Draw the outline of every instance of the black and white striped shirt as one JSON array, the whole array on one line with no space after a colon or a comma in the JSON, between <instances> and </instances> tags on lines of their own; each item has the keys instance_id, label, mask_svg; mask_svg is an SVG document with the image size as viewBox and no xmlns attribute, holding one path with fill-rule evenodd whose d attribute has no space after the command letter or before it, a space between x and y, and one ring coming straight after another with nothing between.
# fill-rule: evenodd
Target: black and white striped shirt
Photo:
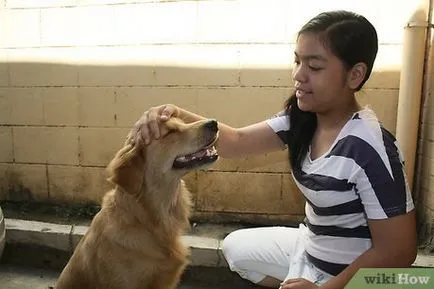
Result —
<instances>
[{"instance_id":1,"label":"black and white striped shirt","mask_svg":"<svg viewBox=\"0 0 434 289\"><path fill-rule=\"evenodd\" d=\"M354 114L345 125L328 151L317 159L311 160L309 151L304 160L300 170L293 170L292 174L296 183L306 199L305 213L308 230L305 247L308 258L313 264L332 275L336 275L365 251L371 247L371 237L367 219L383 219L406 213L415 209L403 169L403 159L394 136L381 126L374 112L368 107ZM277 117L267 120L268 125L276 132L287 145L287 133L290 128L289 117L281 112Z\"/></svg>"}]
</instances>

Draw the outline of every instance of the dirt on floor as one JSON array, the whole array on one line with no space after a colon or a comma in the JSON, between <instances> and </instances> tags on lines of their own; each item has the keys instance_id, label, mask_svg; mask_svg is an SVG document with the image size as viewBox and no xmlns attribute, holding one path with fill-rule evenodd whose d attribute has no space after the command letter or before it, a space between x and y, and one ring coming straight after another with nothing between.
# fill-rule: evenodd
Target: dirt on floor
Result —
<instances>
[{"instance_id":1,"label":"dirt on floor","mask_svg":"<svg viewBox=\"0 0 434 289\"><path fill-rule=\"evenodd\" d=\"M2 208L4 216L8 218L28 220L64 224L88 224L92 219L96 213L100 210L100 206L91 204L85 205L79 205L73 206L69 204L58 204L41 202L25 201L0 201L0 207Z\"/></svg>"},{"instance_id":2,"label":"dirt on floor","mask_svg":"<svg viewBox=\"0 0 434 289\"><path fill-rule=\"evenodd\" d=\"M40 202L28 201L0 201L0 205L6 218L26 220L60 224L89 225L96 213L100 210L100 206L91 204L87 205L81 205L61 204ZM253 224L241 222L220 222L191 218L190 222L191 226L189 230L190 234L215 238L222 239L233 230L242 228L259 226L257 224Z\"/></svg>"}]
</instances>

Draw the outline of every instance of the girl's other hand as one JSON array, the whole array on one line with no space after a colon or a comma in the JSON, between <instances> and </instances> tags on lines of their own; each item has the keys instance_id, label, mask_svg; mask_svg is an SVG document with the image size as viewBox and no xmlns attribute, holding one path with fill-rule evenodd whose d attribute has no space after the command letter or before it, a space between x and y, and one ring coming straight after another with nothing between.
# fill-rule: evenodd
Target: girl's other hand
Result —
<instances>
[{"instance_id":1,"label":"girl's other hand","mask_svg":"<svg viewBox=\"0 0 434 289\"><path fill-rule=\"evenodd\" d=\"M280 289L314 289L319 288L317 285L306 279L302 278L298 278L296 279L289 279L282 283Z\"/></svg>"}]
</instances>

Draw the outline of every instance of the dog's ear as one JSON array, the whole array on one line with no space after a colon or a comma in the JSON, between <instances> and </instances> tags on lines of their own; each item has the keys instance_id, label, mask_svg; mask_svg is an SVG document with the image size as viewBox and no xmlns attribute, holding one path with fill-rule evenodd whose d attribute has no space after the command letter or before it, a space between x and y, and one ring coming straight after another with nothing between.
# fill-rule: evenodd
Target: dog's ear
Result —
<instances>
[{"instance_id":1,"label":"dog's ear","mask_svg":"<svg viewBox=\"0 0 434 289\"><path fill-rule=\"evenodd\" d=\"M118 151L113 159L109 164L107 168L109 174L108 181L120 187L126 192L134 195L139 193L144 180L144 165L145 159L143 147L144 147L143 141L135 134L130 133L128 136L123 148Z\"/></svg>"}]
</instances>

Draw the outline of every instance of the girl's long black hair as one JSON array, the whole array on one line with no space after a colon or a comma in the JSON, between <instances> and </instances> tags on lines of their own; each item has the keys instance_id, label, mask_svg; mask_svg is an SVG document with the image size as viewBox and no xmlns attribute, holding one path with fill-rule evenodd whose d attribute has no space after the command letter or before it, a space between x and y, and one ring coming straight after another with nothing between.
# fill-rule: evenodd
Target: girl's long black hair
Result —
<instances>
[{"instance_id":1,"label":"girl's long black hair","mask_svg":"<svg viewBox=\"0 0 434 289\"><path fill-rule=\"evenodd\" d=\"M294 92L285 103L285 113L289 116L290 130L286 133L290 134L287 136L289 151L289 157L292 169L300 170L303 159L306 155L311 141L317 125L315 113L300 110L297 104L297 99Z\"/></svg>"}]
</instances>

